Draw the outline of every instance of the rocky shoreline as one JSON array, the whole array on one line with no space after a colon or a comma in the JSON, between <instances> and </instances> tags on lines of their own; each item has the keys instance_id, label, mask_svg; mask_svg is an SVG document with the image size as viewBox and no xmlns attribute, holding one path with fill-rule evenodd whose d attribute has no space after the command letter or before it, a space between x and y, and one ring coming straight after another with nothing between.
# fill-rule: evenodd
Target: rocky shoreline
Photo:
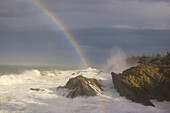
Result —
<instances>
[{"instance_id":1,"label":"rocky shoreline","mask_svg":"<svg viewBox=\"0 0 170 113\"><path fill-rule=\"evenodd\" d=\"M156 106L149 100L153 99L158 101L162 101L167 100L165 101L170 101L170 66L161 65L159 66L149 66L139 65L135 67L132 67L122 72L121 74L117 74L113 72L111 74L114 87L120 95L121 96L125 96L125 97L133 102L140 103L146 106ZM69 93L65 96L67 97L74 98L78 96L88 97L89 96L95 96L100 95L103 90L102 88L102 84L94 78L88 78L84 77L80 75L74 78L70 78L68 82L67 82L65 86L60 86L56 89L67 89Z\"/></svg>"},{"instance_id":2,"label":"rocky shoreline","mask_svg":"<svg viewBox=\"0 0 170 113\"><path fill-rule=\"evenodd\" d=\"M132 100L133 102L140 103L147 106L154 106L154 104L149 100L152 99L156 99L157 101L161 101L165 100L170 101L170 66L146 66L138 65L140 66L133 67L124 71L123 73L119 74L117 74L113 72L111 73L114 86L114 88L116 88L120 95L120 96L124 96L128 99Z\"/></svg>"}]
</instances>

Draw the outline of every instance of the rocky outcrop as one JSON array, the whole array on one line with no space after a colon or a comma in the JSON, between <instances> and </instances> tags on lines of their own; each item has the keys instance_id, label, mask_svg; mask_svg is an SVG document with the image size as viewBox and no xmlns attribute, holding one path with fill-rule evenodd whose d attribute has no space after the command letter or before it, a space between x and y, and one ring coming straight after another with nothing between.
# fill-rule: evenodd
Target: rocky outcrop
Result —
<instances>
[{"instance_id":1,"label":"rocky outcrop","mask_svg":"<svg viewBox=\"0 0 170 113\"><path fill-rule=\"evenodd\" d=\"M142 103L143 105L150 106L154 106L150 99L155 99L159 101L161 101L165 100L170 101L170 66L137 66L126 70L121 74L116 74L113 72L111 73L114 86L117 90L121 96L125 96L128 99L132 100L133 102Z\"/></svg>"},{"instance_id":2,"label":"rocky outcrop","mask_svg":"<svg viewBox=\"0 0 170 113\"><path fill-rule=\"evenodd\" d=\"M58 87L58 89L62 88L66 88L69 89L70 92L69 93L67 96L68 97L74 98L78 96L94 96L100 94L101 90L102 90L101 85L102 84L99 84L97 80L93 78L89 79L80 75L81 76L78 76L74 78L69 79L69 80L64 87Z\"/></svg>"}]
</instances>

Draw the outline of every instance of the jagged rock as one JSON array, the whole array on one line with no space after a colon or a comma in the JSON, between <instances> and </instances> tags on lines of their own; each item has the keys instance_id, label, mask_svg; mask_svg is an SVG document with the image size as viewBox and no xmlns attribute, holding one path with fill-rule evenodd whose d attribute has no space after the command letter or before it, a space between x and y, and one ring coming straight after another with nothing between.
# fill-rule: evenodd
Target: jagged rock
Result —
<instances>
[{"instance_id":1,"label":"jagged rock","mask_svg":"<svg viewBox=\"0 0 170 113\"><path fill-rule=\"evenodd\" d=\"M96 79L93 78L89 79L80 75L74 78L69 79L69 80L65 86L63 87L59 86L58 88L66 88L70 90L69 94L66 96L69 97L74 98L78 96L94 96L100 94L101 90L102 90L101 86Z\"/></svg>"},{"instance_id":2,"label":"jagged rock","mask_svg":"<svg viewBox=\"0 0 170 113\"><path fill-rule=\"evenodd\" d=\"M121 74L116 74L113 72L111 73L112 75L113 82L114 86L120 94L121 96L125 96L128 99L132 100L133 102L142 103L143 105L150 106L154 106L152 102L148 99L155 99L159 101L161 101L165 100L170 101L170 66L137 66L126 70Z\"/></svg>"}]
</instances>

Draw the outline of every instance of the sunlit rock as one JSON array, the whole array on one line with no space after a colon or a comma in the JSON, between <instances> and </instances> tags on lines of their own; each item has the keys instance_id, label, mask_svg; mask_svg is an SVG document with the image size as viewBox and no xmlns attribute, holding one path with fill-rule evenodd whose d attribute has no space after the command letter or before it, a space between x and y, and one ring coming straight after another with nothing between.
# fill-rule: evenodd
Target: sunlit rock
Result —
<instances>
[{"instance_id":1,"label":"sunlit rock","mask_svg":"<svg viewBox=\"0 0 170 113\"><path fill-rule=\"evenodd\" d=\"M138 103L142 103L143 105L147 105L154 106L152 102L148 99L155 99L159 101L161 101L165 100L170 101L170 66L137 66L126 70L121 74L116 74L112 72L112 77L114 86L120 94L122 96L124 96L129 99L133 101Z\"/></svg>"}]
</instances>

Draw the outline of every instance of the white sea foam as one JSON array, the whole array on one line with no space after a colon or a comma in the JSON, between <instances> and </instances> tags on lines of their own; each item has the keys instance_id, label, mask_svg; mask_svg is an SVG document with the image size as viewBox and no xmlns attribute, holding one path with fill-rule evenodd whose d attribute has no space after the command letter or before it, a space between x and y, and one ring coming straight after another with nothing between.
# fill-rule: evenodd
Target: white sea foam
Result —
<instances>
[{"instance_id":1,"label":"white sea foam","mask_svg":"<svg viewBox=\"0 0 170 113\"><path fill-rule=\"evenodd\" d=\"M110 74L102 73L98 70L92 68L85 70L61 71L57 70L51 71L42 71L34 70L26 71L22 74L18 74L4 75L0 77L0 113L58 113L166 113L170 112L170 102L159 102L152 100L156 107L144 106L141 104L137 104L132 102L128 100L123 97L120 97L116 90L113 87L111 76ZM104 91L101 91L101 95L93 97L83 98L85 97L79 97L72 99L65 97L69 90L55 90L59 86L64 86L69 79L79 75L81 75L89 78L93 77L97 79L102 83ZM30 90L33 89L40 89L38 90Z\"/></svg>"},{"instance_id":2,"label":"white sea foam","mask_svg":"<svg viewBox=\"0 0 170 113\"><path fill-rule=\"evenodd\" d=\"M40 76L40 72L37 70L33 70L31 71L26 71L23 73L19 75L15 74L6 75L0 76L0 85L7 85L22 84L28 82L29 80L33 80L38 76Z\"/></svg>"}]
</instances>

